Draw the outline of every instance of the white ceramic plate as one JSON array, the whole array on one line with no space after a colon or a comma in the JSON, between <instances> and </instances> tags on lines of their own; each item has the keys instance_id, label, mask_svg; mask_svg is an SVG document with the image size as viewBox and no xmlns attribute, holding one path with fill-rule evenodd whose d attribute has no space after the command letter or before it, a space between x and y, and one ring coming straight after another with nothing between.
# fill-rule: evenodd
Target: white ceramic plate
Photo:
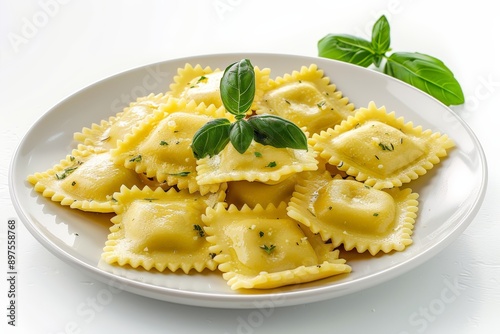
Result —
<instances>
[{"instance_id":1,"label":"white ceramic plate","mask_svg":"<svg viewBox=\"0 0 500 334\"><path fill-rule=\"evenodd\" d=\"M12 160L9 179L12 200L21 219L29 231L48 249L58 257L100 280L138 294L162 300L190 305L210 307L245 308L292 305L328 299L362 290L396 277L434 256L464 231L476 214L483 199L487 182L487 168L484 153L476 137L470 129L454 112L431 97L410 86L375 71L325 59L273 54L225 54L201 56L167 61L131 70L98 82L65 99L38 119L22 140ZM367 106L371 100L413 123L448 135L455 140L456 146L445 159L431 171L410 185L420 196L419 214L413 236L414 242L406 251L372 257L364 255L342 254L354 270L349 275L268 291L232 292L218 273L186 275L175 273L155 273L106 266L98 263L108 232L110 214L90 215L63 207L39 195L26 180L27 175L50 168L74 148L73 133L84 127L113 115L138 96L167 91L172 78L186 62L224 69L228 64L247 57L260 68L269 67L274 78L315 62L356 107Z\"/></svg>"}]
</instances>

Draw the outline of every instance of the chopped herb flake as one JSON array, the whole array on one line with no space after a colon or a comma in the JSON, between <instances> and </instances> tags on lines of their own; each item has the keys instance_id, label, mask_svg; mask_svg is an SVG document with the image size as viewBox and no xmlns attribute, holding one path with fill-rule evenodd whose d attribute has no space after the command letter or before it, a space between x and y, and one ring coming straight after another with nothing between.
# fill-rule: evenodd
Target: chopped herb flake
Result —
<instances>
[{"instance_id":1,"label":"chopped herb flake","mask_svg":"<svg viewBox=\"0 0 500 334\"><path fill-rule=\"evenodd\" d=\"M270 254L275 250L276 246L272 244L270 246L264 245L260 246L260 248L264 250L267 254Z\"/></svg>"},{"instance_id":2,"label":"chopped herb flake","mask_svg":"<svg viewBox=\"0 0 500 334\"><path fill-rule=\"evenodd\" d=\"M75 171L78 167L79 166L72 166L74 167L69 167L65 168L63 172L61 173L55 173L56 179L60 180L64 179L69 175Z\"/></svg>"},{"instance_id":3,"label":"chopped herb flake","mask_svg":"<svg viewBox=\"0 0 500 334\"><path fill-rule=\"evenodd\" d=\"M381 150L388 151L393 151L394 149L394 147L392 143L387 144L381 143L377 144L383 149Z\"/></svg>"},{"instance_id":4,"label":"chopped herb flake","mask_svg":"<svg viewBox=\"0 0 500 334\"><path fill-rule=\"evenodd\" d=\"M185 171L183 172L168 174L171 176L177 176L184 177L189 175L190 173L189 171Z\"/></svg>"},{"instance_id":5,"label":"chopped herb flake","mask_svg":"<svg viewBox=\"0 0 500 334\"><path fill-rule=\"evenodd\" d=\"M271 161L266 167L268 167L272 168L277 166L276 162L275 161Z\"/></svg>"},{"instance_id":6,"label":"chopped herb flake","mask_svg":"<svg viewBox=\"0 0 500 334\"><path fill-rule=\"evenodd\" d=\"M196 224L194 225L193 226L195 231L197 231L197 232L200 237L204 237L205 236L205 232L201 226Z\"/></svg>"},{"instance_id":7,"label":"chopped herb flake","mask_svg":"<svg viewBox=\"0 0 500 334\"><path fill-rule=\"evenodd\" d=\"M161 142L160 140L160 145L163 146L167 146L168 144L166 141L162 140Z\"/></svg>"},{"instance_id":8,"label":"chopped herb flake","mask_svg":"<svg viewBox=\"0 0 500 334\"><path fill-rule=\"evenodd\" d=\"M129 160L129 162L141 162L142 160L142 156L140 155L138 155L134 157Z\"/></svg>"}]
</instances>

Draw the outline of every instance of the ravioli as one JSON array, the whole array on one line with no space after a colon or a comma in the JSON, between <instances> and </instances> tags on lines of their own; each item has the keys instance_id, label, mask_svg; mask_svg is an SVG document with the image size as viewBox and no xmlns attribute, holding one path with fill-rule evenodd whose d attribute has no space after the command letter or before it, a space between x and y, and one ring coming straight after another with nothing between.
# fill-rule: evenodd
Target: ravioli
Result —
<instances>
[{"instance_id":1,"label":"ravioli","mask_svg":"<svg viewBox=\"0 0 500 334\"><path fill-rule=\"evenodd\" d=\"M90 147L81 145L58 164L48 171L28 176L28 181L33 184L36 191L56 202L75 209L92 212L113 212L114 199L113 195L123 185L130 187L135 185L142 186L142 182L139 176L135 172L114 163L107 151L97 151Z\"/></svg>"},{"instance_id":2,"label":"ravioli","mask_svg":"<svg viewBox=\"0 0 500 334\"><path fill-rule=\"evenodd\" d=\"M221 77L223 73L218 69L213 70L208 66L203 68L199 63L193 67L191 64L186 64L184 68L179 68L177 74L174 78L174 82L170 86L170 94L175 97L182 98L195 101L197 104L204 103L207 105L213 104L217 107L221 107L222 103L220 96L219 86Z\"/></svg>"},{"instance_id":3,"label":"ravioli","mask_svg":"<svg viewBox=\"0 0 500 334\"><path fill-rule=\"evenodd\" d=\"M121 141L118 144L116 149L110 151L117 164L121 164L160 183L165 183L169 186L176 186L180 189L187 189L191 192L199 191L203 194L218 191L219 184L199 186L196 180L197 173L196 169L197 163L190 146L192 138L197 130L206 123L212 119L226 116L223 108L207 107L203 104L197 104L193 101L188 102L182 99L171 98L168 103L162 105L160 109L143 122Z\"/></svg>"},{"instance_id":4,"label":"ravioli","mask_svg":"<svg viewBox=\"0 0 500 334\"><path fill-rule=\"evenodd\" d=\"M423 129L370 102L368 107L357 109L315 63L270 80L271 69L254 66L256 95L246 116L270 114L282 117L298 125L308 138L308 150L278 148L253 141L242 155L230 143L218 154L200 159L195 159L191 146L195 132L212 119L225 118L234 123L236 117L225 111L220 95L221 69L187 64L178 70L167 92L140 97L116 114L73 134L78 147L51 169L27 176L36 191L62 205L84 211L115 214L100 260L111 265L150 271L192 273L219 270L232 290L269 289L326 279L330 282L354 270L340 256L340 249L377 255L405 250L410 245L419 207L418 194L402 186L424 175L445 157L454 144L447 135Z\"/></svg>"},{"instance_id":5,"label":"ravioli","mask_svg":"<svg viewBox=\"0 0 500 334\"><path fill-rule=\"evenodd\" d=\"M268 184L256 181L255 182L243 181L233 181L227 183L226 200L227 204L233 204L240 209L245 204L250 207L254 207L258 204L264 207L271 203L277 207L282 202L288 202L291 197L295 187L297 176L299 174L295 174L275 184Z\"/></svg>"},{"instance_id":6,"label":"ravioli","mask_svg":"<svg viewBox=\"0 0 500 334\"><path fill-rule=\"evenodd\" d=\"M212 104L220 108L223 104L220 95L220 81L224 73L219 69L212 70L209 66L203 68L199 63L193 67L191 64L186 64L185 67L178 70L178 75L174 77L174 83L170 85L170 90L169 94L176 97L192 100L199 104L203 103L208 106ZM262 69L256 66L254 67L255 77L255 87L256 91L252 107L249 111L250 114L257 103L261 98L269 80L270 69L266 68Z\"/></svg>"},{"instance_id":7,"label":"ravioli","mask_svg":"<svg viewBox=\"0 0 500 334\"><path fill-rule=\"evenodd\" d=\"M286 148L276 148L272 146L264 145L253 141L247 151L241 155L230 143L218 154L211 157L207 157L197 160L197 180L200 185L216 184L225 182L246 180L250 182L257 181L269 184L275 184L299 172L304 171L316 170L318 167L313 150L302 150Z\"/></svg>"},{"instance_id":8,"label":"ravioli","mask_svg":"<svg viewBox=\"0 0 500 334\"><path fill-rule=\"evenodd\" d=\"M425 174L436 164L440 162L440 158L447 156L447 151L455 145L447 135L429 130L423 131L421 126L414 127L412 122L404 123L404 117L396 118L395 112L387 113L385 107L377 108L374 102L370 102L368 108L360 108L355 115L349 118L333 129L329 129L319 135L315 134L310 138L309 143L320 156L334 166L368 185L378 189L398 187Z\"/></svg>"},{"instance_id":9,"label":"ravioli","mask_svg":"<svg viewBox=\"0 0 500 334\"><path fill-rule=\"evenodd\" d=\"M152 94L146 97L137 99L137 101L130 104L127 108L106 120L102 120L99 124L92 124L90 128L84 127L81 132L77 132L73 135L75 140L83 144L108 150L115 148L118 140L123 140L124 137L131 132L133 128L145 118L159 108L159 105L167 101L169 97L162 94Z\"/></svg>"},{"instance_id":10,"label":"ravioli","mask_svg":"<svg viewBox=\"0 0 500 334\"><path fill-rule=\"evenodd\" d=\"M354 249L361 253L367 250L374 256L380 251L387 253L394 250L401 251L412 243L411 236L418 209L418 194L412 192L410 188L403 189L397 188L378 190L352 179L343 179L339 176L332 178L328 172L318 173L313 172L302 174L298 181L295 192L287 208L288 215L310 228L312 232L320 234L323 240L330 240L334 248L343 245L347 251Z\"/></svg>"},{"instance_id":11,"label":"ravioli","mask_svg":"<svg viewBox=\"0 0 500 334\"><path fill-rule=\"evenodd\" d=\"M353 114L354 106L335 86L314 63L308 67L303 66L300 71L294 71L290 74L285 75L269 81L268 86L262 98L257 104L257 114L274 114L292 121L300 127L305 127L310 134L319 133L340 123L349 116Z\"/></svg>"},{"instance_id":12,"label":"ravioli","mask_svg":"<svg viewBox=\"0 0 500 334\"><path fill-rule=\"evenodd\" d=\"M227 209L219 203L214 209L209 207L202 220L206 223L207 240L214 245L209 249L215 255L214 260L219 263L218 269L223 272L223 278L227 280L232 290L253 288L262 289L269 289L292 284L308 282L332 276L350 272L352 268L345 264L345 260L338 258L338 251L334 251L331 245L322 242L320 238L302 229L297 222L286 215L286 203L282 202L277 208L272 204L264 208L258 204L253 210L244 205L240 211L233 204Z\"/></svg>"},{"instance_id":13,"label":"ravioli","mask_svg":"<svg viewBox=\"0 0 500 334\"><path fill-rule=\"evenodd\" d=\"M114 224L110 229L110 233L102 254L103 260L110 264L117 264L121 266L129 265L134 268L141 267L147 270L154 268L161 272L167 269L174 272L180 269L186 274L193 270L200 272L205 269L215 270L217 265L209 249L210 245L207 241L201 216L207 208L223 201L224 197L224 191L204 196L198 193L192 194L186 190L176 191L173 187L166 192L160 188L153 190L148 187L142 189L122 187L119 193L114 194L117 203L114 208L117 215L111 219Z\"/></svg>"}]
</instances>

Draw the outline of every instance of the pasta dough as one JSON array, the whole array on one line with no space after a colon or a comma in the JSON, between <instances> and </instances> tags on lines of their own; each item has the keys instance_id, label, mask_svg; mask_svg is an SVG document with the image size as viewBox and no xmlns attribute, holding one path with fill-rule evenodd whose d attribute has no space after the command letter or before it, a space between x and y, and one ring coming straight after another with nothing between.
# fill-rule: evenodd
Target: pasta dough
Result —
<instances>
[{"instance_id":1,"label":"pasta dough","mask_svg":"<svg viewBox=\"0 0 500 334\"><path fill-rule=\"evenodd\" d=\"M257 114L265 114L265 113L277 115L292 121L300 127L305 127L309 133L314 134L333 127L349 116L353 114L354 107L342 93L336 90L336 86L330 82L329 78L324 76L323 71L318 69L314 64L308 67L303 66L300 71L296 71L270 81L262 99L257 104Z\"/></svg>"},{"instance_id":2,"label":"pasta dough","mask_svg":"<svg viewBox=\"0 0 500 334\"><path fill-rule=\"evenodd\" d=\"M178 70L168 92L141 97L117 114L74 134L79 146L50 170L27 176L35 190L56 202L82 211L115 213L102 254L103 262L128 268L186 273L219 270L231 289L269 289L319 280L350 273L352 269L340 255L339 246L345 251L367 252L373 255L405 250L412 242L412 235L418 212L418 194L401 186L423 175L443 158L454 144L448 136L422 129L371 103L365 108L357 109L315 63L271 80L269 68L254 67L256 91L254 100L247 116L258 114L274 114L289 120L301 127L308 137L308 151L266 146L253 141L247 151L241 155L230 143L219 154L197 160L192 153L191 142L196 131L212 119L225 118L234 123L235 117L224 110L220 96L221 69L187 64Z\"/></svg>"},{"instance_id":3,"label":"pasta dough","mask_svg":"<svg viewBox=\"0 0 500 334\"><path fill-rule=\"evenodd\" d=\"M322 158L332 165L370 186L378 189L398 187L415 179L424 174L447 155L447 150L453 147L454 143L447 135L427 130L423 131L421 126L414 127L412 122L405 123L402 117L396 119L395 112L387 113L385 107L378 108L372 101L367 108L362 108L338 126L321 133L313 135L309 142Z\"/></svg>"},{"instance_id":4,"label":"pasta dough","mask_svg":"<svg viewBox=\"0 0 500 334\"><path fill-rule=\"evenodd\" d=\"M136 187L128 188L123 186L120 192L114 195L117 204L114 208L117 215L111 219L114 224L111 228L102 257L108 264L117 263L122 266L127 264L135 268L140 266L147 270L154 268L160 271L168 269L173 272L179 269L188 274L192 269L201 272L206 268L210 270L216 270L216 264L209 250L210 244L206 241L203 222L201 216L205 209L223 201L224 197L224 191L204 196L198 194L191 194L186 190L176 191L173 187L166 192L159 188L155 190L145 187L141 190Z\"/></svg>"},{"instance_id":5,"label":"pasta dough","mask_svg":"<svg viewBox=\"0 0 500 334\"><path fill-rule=\"evenodd\" d=\"M174 83L170 85L170 95L181 98L194 101L199 104L203 103L208 106L212 104L218 107L222 107L223 105L220 95L220 81L224 73L219 69L212 70L209 66L202 68L199 64L194 67L190 64L186 64L185 67L178 70L178 74L174 78ZM253 103L249 113L255 110L257 102L260 101L269 81L270 69L266 68L262 69L258 67L254 67L255 79L255 95Z\"/></svg>"},{"instance_id":6,"label":"pasta dough","mask_svg":"<svg viewBox=\"0 0 500 334\"><path fill-rule=\"evenodd\" d=\"M313 172L302 174L288 208L288 215L310 228L312 232L320 234L323 240L331 240L334 247L343 245L346 250L356 249L361 253L367 250L374 256L381 250L386 253L394 250L401 251L412 242L411 236L418 208L417 194L408 189L393 188L384 191L375 189L355 180L338 177L332 178L328 172L318 173Z\"/></svg>"},{"instance_id":7,"label":"pasta dough","mask_svg":"<svg viewBox=\"0 0 500 334\"><path fill-rule=\"evenodd\" d=\"M231 145L227 145L219 154L201 159L197 160L197 182L201 185L217 184L224 182L245 180L250 182L257 181L270 184L275 184L294 174L302 171L317 170L317 163L313 150L299 150L287 148L276 148L272 146L263 145L253 141L245 153L241 154Z\"/></svg>"},{"instance_id":8,"label":"pasta dough","mask_svg":"<svg viewBox=\"0 0 500 334\"><path fill-rule=\"evenodd\" d=\"M350 272L352 268L345 264L345 260L338 258L338 251L333 251L331 245L324 243L311 233L305 232L296 222L286 216L286 202L277 207L270 205L265 208L259 205L252 209L245 205L240 210L231 205L227 210L220 204L214 209L208 208L203 220L206 224L207 240L214 245L209 249L215 255L214 260L220 263L218 267L233 290L245 288L268 289L293 284L313 281L323 278Z\"/></svg>"},{"instance_id":9,"label":"pasta dough","mask_svg":"<svg viewBox=\"0 0 500 334\"><path fill-rule=\"evenodd\" d=\"M167 101L168 97L163 94L152 95L152 94L144 98L140 98L135 102L131 103L129 107L125 108L122 112L118 113L107 120L102 120L100 124L92 124L90 128L84 127L82 131L74 134L74 139L79 142L89 146L101 148L108 150L116 148L117 141L122 140L125 136L131 132L133 128L145 118L159 108L159 105Z\"/></svg>"},{"instance_id":10,"label":"pasta dough","mask_svg":"<svg viewBox=\"0 0 500 334\"><path fill-rule=\"evenodd\" d=\"M113 194L123 185L130 187L142 184L140 177L134 172L120 165L115 164L107 151L97 151L90 147L81 145L58 164L48 171L28 176L28 181L34 185L34 189L54 201L80 210L94 212L113 212Z\"/></svg>"},{"instance_id":11,"label":"pasta dough","mask_svg":"<svg viewBox=\"0 0 500 334\"><path fill-rule=\"evenodd\" d=\"M134 170L140 174L144 174L149 178L155 178L158 182L167 184L171 186L176 186L180 189L188 189L193 193L199 191L203 194L219 190L220 183L207 186L198 184L196 180L197 174L196 168L197 163L190 147L192 138L197 130L207 122L218 117L226 116L223 108L207 107L203 104L197 104L192 101L188 103L186 100L171 98L168 103L163 105L160 109L148 118L123 140L118 143L117 148L112 150L111 153L117 164L122 164L126 167Z\"/></svg>"},{"instance_id":12,"label":"pasta dough","mask_svg":"<svg viewBox=\"0 0 500 334\"><path fill-rule=\"evenodd\" d=\"M291 197L295 187L297 176L299 174L295 174L282 181L274 184L268 184L256 181L255 182L243 181L232 181L227 184L228 188L226 192L226 202L229 204L233 204L240 209L245 204L250 207L254 207L259 204L265 207L271 203L277 206L282 202L288 202Z\"/></svg>"}]
</instances>

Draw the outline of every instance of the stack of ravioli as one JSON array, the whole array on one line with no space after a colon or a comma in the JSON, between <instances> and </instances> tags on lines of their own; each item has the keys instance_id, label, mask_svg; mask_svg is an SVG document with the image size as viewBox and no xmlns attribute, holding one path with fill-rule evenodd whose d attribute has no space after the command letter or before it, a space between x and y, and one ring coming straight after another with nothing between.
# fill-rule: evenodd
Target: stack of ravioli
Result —
<instances>
[{"instance_id":1,"label":"stack of ravioli","mask_svg":"<svg viewBox=\"0 0 500 334\"><path fill-rule=\"evenodd\" d=\"M432 169L454 144L448 136L423 129L372 103L357 110L315 64L271 79L271 70L255 67L256 93L251 110L252 114L273 114L288 119L302 128L308 137L309 150L301 150L265 146L255 142L241 155L230 144L217 155L196 160L190 146L195 132L208 121L224 117L235 120L222 106L219 89L222 70L186 64L173 79L169 92L140 98L119 113L73 135L79 146L50 170L27 176L36 191L62 205L88 212L112 213L110 232L101 259L112 265L164 272L182 270L185 274L219 270L232 289L266 289L318 280L351 272L351 267L341 258L339 249L376 254L403 250L412 243L411 237L418 209L418 194L403 186Z\"/></svg>"}]
</instances>

